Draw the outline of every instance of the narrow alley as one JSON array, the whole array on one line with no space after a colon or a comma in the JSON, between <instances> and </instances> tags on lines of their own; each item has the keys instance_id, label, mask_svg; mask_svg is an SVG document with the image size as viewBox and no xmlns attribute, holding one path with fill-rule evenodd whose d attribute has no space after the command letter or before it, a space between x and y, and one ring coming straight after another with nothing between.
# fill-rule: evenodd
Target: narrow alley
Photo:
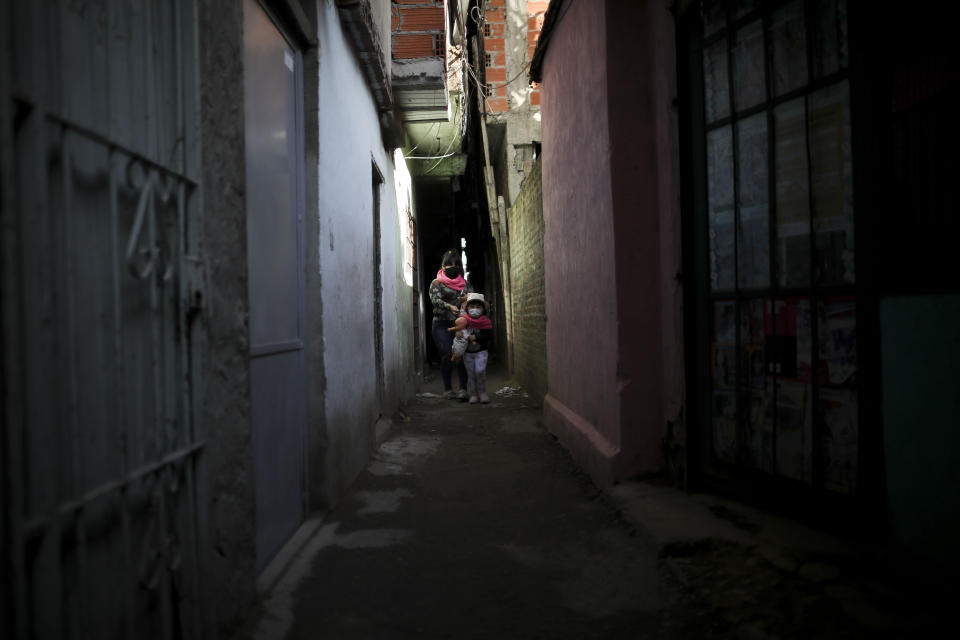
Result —
<instances>
[{"instance_id":1,"label":"narrow alley","mask_svg":"<svg viewBox=\"0 0 960 640\"><path fill-rule=\"evenodd\" d=\"M536 405L498 370L490 382L497 392L489 405L472 405L441 398L435 383L397 414L392 428L342 503L305 525L288 555L279 557L260 579L265 598L237 635L250 640L473 638L665 639L698 638L935 638L950 605L934 586L915 582L910 590L884 566L880 548L856 547L851 541L712 496L691 496L657 483L635 482L600 491L542 426Z\"/></svg>"},{"instance_id":2,"label":"narrow alley","mask_svg":"<svg viewBox=\"0 0 960 640\"><path fill-rule=\"evenodd\" d=\"M659 637L666 610L675 592L660 576L655 549L630 535L608 503L538 423L538 411L524 395L494 396L490 405L472 405L440 398L428 391L408 405L346 498L321 520L266 603L254 639L269 640L322 637L329 638L603 638ZM491 389L503 389L503 377L497 376Z\"/></svg>"}]
</instances>

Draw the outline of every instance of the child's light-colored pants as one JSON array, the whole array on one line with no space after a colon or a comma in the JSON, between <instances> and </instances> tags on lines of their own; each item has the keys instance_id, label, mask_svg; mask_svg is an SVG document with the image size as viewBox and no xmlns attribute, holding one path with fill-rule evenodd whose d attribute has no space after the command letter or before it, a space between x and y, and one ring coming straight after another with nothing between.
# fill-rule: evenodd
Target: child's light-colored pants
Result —
<instances>
[{"instance_id":1,"label":"child's light-colored pants","mask_svg":"<svg viewBox=\"0 0 960 640\"><path fill-rule=\"evenodd\" d=\"M467 388L468 392L471 396L477 396L486 391L486 368L488 357L488 352L484 350L474 353L466 352L463 358L468 377L468 384Z\"/></svg>"}]
</instances>

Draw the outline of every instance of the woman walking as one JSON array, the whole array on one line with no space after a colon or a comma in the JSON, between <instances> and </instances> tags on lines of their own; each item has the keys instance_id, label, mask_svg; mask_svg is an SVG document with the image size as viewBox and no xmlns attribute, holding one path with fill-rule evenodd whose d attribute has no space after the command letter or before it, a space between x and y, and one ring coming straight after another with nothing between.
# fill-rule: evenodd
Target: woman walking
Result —
<instances>
[{"instance_id":1,"label":"woman walking","mask_svg":"<svg viewBox=\"0 0 960 640\"><path fill-rule=\"evenodd\" d=\"M467 295L473 291L472 287L465 281L459 252L449 249L443 256L441 267L429 288L429 295L433 308L432 337L441 357L441 372L445 397L467 400L467 372L462 361L455 363L451 362L451 351L454 335L448 331L454 324L461 311L461 306ZM452 388L452 373L454 368L458 370L459 390L456 394Z\"/></svg>"}]
</instances>

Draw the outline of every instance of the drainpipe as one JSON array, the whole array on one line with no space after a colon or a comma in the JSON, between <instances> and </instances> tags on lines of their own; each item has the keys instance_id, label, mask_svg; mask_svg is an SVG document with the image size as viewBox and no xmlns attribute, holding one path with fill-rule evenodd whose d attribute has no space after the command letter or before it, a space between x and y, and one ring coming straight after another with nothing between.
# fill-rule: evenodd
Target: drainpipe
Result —
<instances>
[{"instance_id":1,"label":"drainpipe","mask_svg":"<svg viewBox=\"0 0 960 640\"><path fill-rule=\"evenodd\" d=\"M484 178L489 218L495 241L504 300L504 314L506 327L507 345L507 360L509 373L513 374L512 313L512 296L510 284L509 263L509 256L504 255L507 244L505 224L506 220L504 215L502 227L501 218L495 186L494 173L490 160L489 145L486 124L486 110L481 88L477 87L475 92L480 116L480 122L484 160ZM470 43L474 61L479 61L479 56L476 38Z\"/></svg>"}]
</instances>

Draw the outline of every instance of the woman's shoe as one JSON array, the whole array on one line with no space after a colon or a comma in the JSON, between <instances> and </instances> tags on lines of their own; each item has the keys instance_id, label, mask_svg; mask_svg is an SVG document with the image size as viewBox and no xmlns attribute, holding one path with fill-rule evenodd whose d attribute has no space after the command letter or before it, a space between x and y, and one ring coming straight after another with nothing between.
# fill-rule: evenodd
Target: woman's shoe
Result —
<instances>
[{"instance_id":1,"label":"woman's shoe","mask_svg":"<svg viewBox=\"0 0 960 640\"><path fill-rule=\"evenodd\" d=\"M452 390L446 390L442 396L446 399L453 399L458 397L456 393Z\"/></svg>"},{"instance_id":2,"label":"woman's shoe","mask_svg":"<svg viewBox=\"0 0 960 640\"><path fill-rule=\"evenodd\" d=\"M489 397L487 393L484 392L480 394L479 398L480 402L485 404L490 402L489 401Z\"/></svg>"},{"instance_id":3,"label":"woman's shoe","mask_svg":"<svg viewBox=\"0 0 960 640\"><path fill-rule=\"evenodd\" d=\"M476 396L470 396L469 401L470 404L476 404L478 401L478 397Z\"/></svg>"}]
</instances>

